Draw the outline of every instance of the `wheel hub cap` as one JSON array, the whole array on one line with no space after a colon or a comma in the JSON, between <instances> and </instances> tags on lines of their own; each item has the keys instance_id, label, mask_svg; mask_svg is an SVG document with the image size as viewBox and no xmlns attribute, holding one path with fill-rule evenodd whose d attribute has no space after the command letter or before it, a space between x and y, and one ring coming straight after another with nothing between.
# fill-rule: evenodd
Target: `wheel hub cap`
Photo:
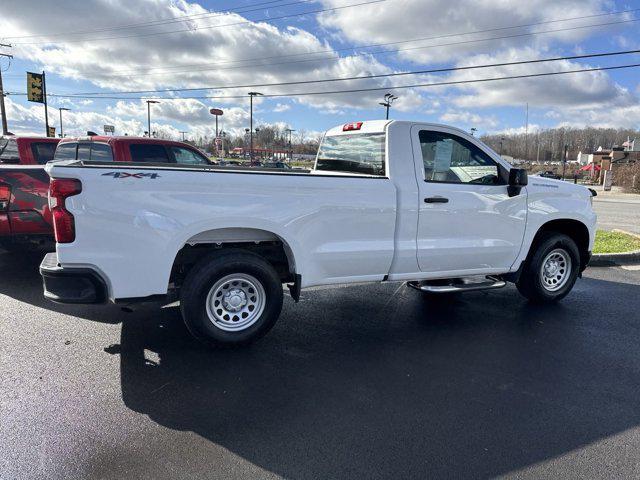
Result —
<instances>
[{"instance_id":1,"label":"wheel hub cap","mask_svg":"<svg viewBox=\"0 0 640 480\"><path fill-rule=\"evenodd\" d=\"M546 290L551 292L559 290L566 284L570 277L571 273L571 256L563 249L559 248L550 252L545 258L542 263L541 272L541 279L542 285Z\"/></svg>"},{"instance_id":2,"label":"wheel hub cap","mask_svg":"<svg viewBox=\"0 0 640 480\"><path fill-rule=\"evenodd\" d=\"M206 303L206 310L210 321L217 327L226 331L240 331L248 328L258 320L264 310L266 299L264 288L259 280L249 274L238 273L225 276L217 281L208 292Z\"/></svg>"}]
</instances>

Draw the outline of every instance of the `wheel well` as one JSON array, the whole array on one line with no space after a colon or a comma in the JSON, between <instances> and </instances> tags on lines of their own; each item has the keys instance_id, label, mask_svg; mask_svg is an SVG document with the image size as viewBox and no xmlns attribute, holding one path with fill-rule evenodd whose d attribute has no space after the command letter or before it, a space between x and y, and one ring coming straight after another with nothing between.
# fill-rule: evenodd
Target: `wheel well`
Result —
<instances>
[{"instance_id":1,"label":"wheel well","mask_svg":"<svg viewBox=\"0 0 640 480\"><path fill-rule=\"evenodd\" d=\"M555 232L563 234L571 238L576 244L579 250L582 270L586 267L589 260L589 230L582 222L575 220L565 219L551 221L544 224L538 231L532 244L535 245L540 239L542 234L549 232Z\"/></svg>"},{"instance_id":2,"label":"wheel well","mask_svg":"<svg viewBox=\"0 0 640 480\"><path fill-rule=\"evenodd\" d=\"M260 255L273 266L283 283L294 281L295 269L292 259L289 258L288 247L281 240L271 240L269 241L252 241L211 243L187 244L178 252L174 261L169 282L171 287L175 288L181 285L189 271L197 262L213 253L225 251L231 249L248 251Z\"/></svg>"}]
</instances>

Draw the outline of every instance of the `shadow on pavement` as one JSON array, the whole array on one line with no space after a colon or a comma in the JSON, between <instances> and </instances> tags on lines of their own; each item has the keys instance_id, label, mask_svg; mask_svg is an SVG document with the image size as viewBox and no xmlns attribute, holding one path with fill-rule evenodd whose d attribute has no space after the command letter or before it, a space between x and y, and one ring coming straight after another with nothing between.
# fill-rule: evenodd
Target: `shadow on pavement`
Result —
<instances>
[{"instance_id":1,"label":"shadow on pavement","mask_svg":"<svg viewBox=\"0 0 640 480\"><path fill-rule=\"evenodd\" d=\"M37 250L18 252L8 252L0 248L0 295L6 295L17 300L31 305L93 321L113 324L120 323L122 314L121 308L112 304L95 306L79 305L63 305L54 303L44 298L41 277L39 273L39 266L44 256L46 251Z\"/></svg>"},{"instance_id":2,"label":"shadow on pavement","mask_svg":"<svg viewBox=\"0 0 640 480\"><path fill-rule=\"evenodd\" d=\"M479 292L441 302L426 301L417 291L395 285L375 285L304 292L300 305L287 299L280 322L266 338L247 349L210 351L192 341L173 308L151 315L140 315L137 322L122 322L121 343L104 349L120 356L122 392L125 405L170 429L193 431L268 471L290 478L486 478L510 472L544 461L640 424L640 410L636 409L639 392L640 356L636 355L640 329L636 324L640 302L640 286L585 278L562 304L543 307L527 304L512 287L489 293ZM602 298L617 299L607 305Z\"/></svg>"}]
</instances>

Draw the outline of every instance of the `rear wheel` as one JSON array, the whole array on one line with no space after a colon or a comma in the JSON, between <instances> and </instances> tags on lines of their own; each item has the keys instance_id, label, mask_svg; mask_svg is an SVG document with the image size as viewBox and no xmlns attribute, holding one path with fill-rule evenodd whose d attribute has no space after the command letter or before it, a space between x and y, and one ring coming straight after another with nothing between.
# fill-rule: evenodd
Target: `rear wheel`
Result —
<instances>
[{"instance_id":1,"label":"rear wheel","mask_svg":"<svg viewBox=\"0 0 640 480\"><path fill-rule=\"evenodd\" d=\"M273 327L279 316L282 307L283 297L282 285L274 268L260 256L250 253L235 250L213 255L194 266L187 276L181 290L181 309L184 320L189 330L199 340L211 346L247 344L263 336Z\"/></svg>"},{"instance_id":2,"label":"rear wheel","mask_svg":"<svg viewBox=\"0 0 640 480\"><path fill-rule=\"evenodd\" d=\"M551 232L545 234L537 243L530 255L520 277L516 285L521 294L534 302L550 302L557 301L565 297L572 289L578 277L580 269L580 257L578 249L574 241L566 235Z\"/></svg>"}]
</instances>

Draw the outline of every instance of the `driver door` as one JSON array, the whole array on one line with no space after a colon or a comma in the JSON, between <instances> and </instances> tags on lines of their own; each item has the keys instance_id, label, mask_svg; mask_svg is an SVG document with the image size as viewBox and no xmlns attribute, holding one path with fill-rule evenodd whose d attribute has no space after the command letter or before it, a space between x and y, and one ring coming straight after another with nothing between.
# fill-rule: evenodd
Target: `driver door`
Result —
<instances>
[{"instance_id":1,"label":"driver door","mask_svg":"<svg viewBox=\"0 0 640 480\"><path fill-rule=\"evenodd\" d=\"M420 194L417 247L418 263L421 271L436 273L449 272L454 275L469 273L500 273L508 271L518 255L523 239L527 213L526 188L517 196L509 197L507 190L507 168L500 163L472 137L457 130L441 127L416 125L412 129L412 143Z\"/></svg>"}]
</instances>

